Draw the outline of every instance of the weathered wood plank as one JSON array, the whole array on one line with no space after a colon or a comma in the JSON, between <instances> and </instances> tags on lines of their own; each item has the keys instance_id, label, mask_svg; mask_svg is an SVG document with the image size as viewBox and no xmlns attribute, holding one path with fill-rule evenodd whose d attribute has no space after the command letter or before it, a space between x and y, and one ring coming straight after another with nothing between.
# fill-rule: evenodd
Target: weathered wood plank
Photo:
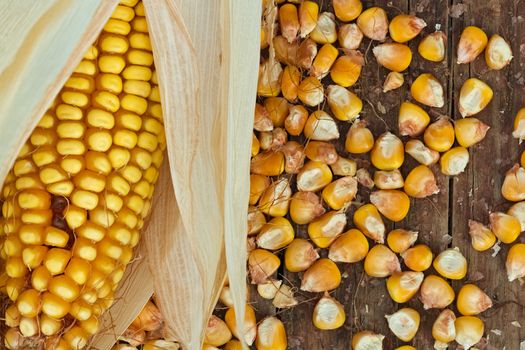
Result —
<instances>
[{"instance_id":1,"label":"weathered wood plank","mask_svg":"<svg viewBox=\"0 0 525 350\"><path fill-rule=\"evenodd\" d=\"M435 121L440 115L449 115L451 97L449 93L451 89L448 82L450 61L448 53L443 62L438 63L427 61L420 56L417 50L420 41L427 35L437 30L448 33L450 22L447 9L449 1L445 0L436 1L410 0L410 12L427 21L427 26L421 34L409 43L414 55L407 79L410 85L421 73L431 73L442 83L445 95L445 106L441 108L432 108L420 105L431 115L431 122ZM440 192L433 196L423 199L413 199L409 216L398 226L419 231L418 243L428 244L435 256L449 245L450 239L448 232L449 204L449 179L440 173L439 163L430 167L436 177ZM418 298L414 298L407 304L418 311L421 316L421 324L415 339L410 343L419 349L431 349L434 341L431 334L432 325L439 312L435 310L423 310L422 304ZM415 166L419 165L414 159L407 155L405 163L401 170L405 177ZM411 96L410 92L406 92L406 99L417 104ZM389 337L395 337L390 333ZM400 305L399 308L406 306Z\"/></svg>"},{"instance_id":2,"label":"weathered wood plank","mask_svg":"<svg viewBox=\"0 0 525 350\"><path fill-rule=\"evenodd\" d=\"M481 315L486 323L486 337L488 341L487 349L520 349L520 341L525 340L525 329L513 327L510 322L519 320L523 324L525 320L525 309L515 303L525 304L525 296L519 282L509 283L506 278L505 263L508 247L502 244L502 249L496 257L491 256L492 251L479 253L471 247L467 223L469 217L488 224L488 214L492 211L506 211L510 205L501 197L500 190L506 170L519 160L519 149L517 141L511 138L513 120L516 112L521 106L525 106L523 82L518 83L518 74L522 74L525 60L520 48L525 42L525 27L517 16L525 16L525 10L519 1L465 2L468 6L463 16L453 20L452 40L456 48L461 30L468 25L475 25L484 29L489 37L497 32L512 43L515 58L510 66L501 71L489 71L482 56L470 65L453 66L454 94L457 100L462 83L469 77L476 77L488 83L494 89L494 97L490 105L476 117L491 126L487 137L482 143L471 148L470 153L471 160L465 173L453 180L452 191L452 220L453 246L459 247L469 262L468 280L480 280L475 282L493 298L494 308ZM461 118L456 105L454 107L454 118ZM464 281L461 281L453 284L457 292ZM495 328L502 331L501 336L491 333Z\"/></svg>"}]
</instances>

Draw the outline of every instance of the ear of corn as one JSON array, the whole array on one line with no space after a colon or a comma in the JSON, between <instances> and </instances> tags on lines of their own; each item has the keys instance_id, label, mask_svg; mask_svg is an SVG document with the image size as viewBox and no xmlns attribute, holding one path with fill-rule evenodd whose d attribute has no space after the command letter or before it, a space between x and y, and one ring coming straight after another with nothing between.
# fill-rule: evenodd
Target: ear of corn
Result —
<instances>
[{"instance_id":1,"label":"ear of corn","mask_svg":"<svg viewBox=\"0 0 525 350\"><path fill-rule=\"evenodd\" d=\"M113 297L126 265L132 258L132 249L138 244L140 231L150 210L153 191L166 146L159 89L142 4L136 1L119 4L95 45L90 48L60 92L54 105L48 110L28 141L27 148L18 158L12 170L12 184L9 180L3 185L16 191L3 191L3 213L7 224L6 238L21 237L16 249L9 249L5 270L10 278L26 283L10 295L20 314L28 319L40 318L40 323L22 322L14 329L26 336L38 335L32 340L21 338L17 347L7 344L10 349L25 349L29 347L27 341L73 348L83 348L91 335L97 331L97 317L112 304Z\"/></svg>"}]
</instances>

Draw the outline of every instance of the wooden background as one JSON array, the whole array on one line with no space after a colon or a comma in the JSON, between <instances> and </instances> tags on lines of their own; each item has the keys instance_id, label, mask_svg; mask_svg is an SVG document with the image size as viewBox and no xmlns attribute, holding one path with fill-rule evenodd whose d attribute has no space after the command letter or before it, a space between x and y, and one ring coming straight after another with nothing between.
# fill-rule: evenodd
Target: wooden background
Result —
<instances>
[{"instance_id":1,"label":"wooden background","mask_svg":"<svg viewBox=\"0 0 525 350\"><path fill-rule=\"evenodd\" d=\"M486 325L483 343L477 348L519 350L521 341L525 341L525 287L518 281L508 283L504 265L508 247L504 246L494 258L491 250L481 253L472 249L467 226L468 218L488 223L488 211L505 210L511 205L502 198L500 191L505 172L519 159L521 147L511 136L513 122L516 111L525 105L525 1L517 0L377 0L363 2L366 8L375 5L386 9L390 18L402 12L415 14L425 20L428 25L420 36L409 43L415 56L410 67L405 73L405 83L402 88L385 94L381 88L388 70L378 66L372 52L369 40L365 39L360 50L365 54L366 64L360 79L352 88L364 101L363 119L368 121L376 137L388 129L397 134L397 115L401 101L412 100L409 90L410 83L421 73L431 72L442 82L446 93L446 107L431 110L429 114L434 119L442 113L456 119L461 117L456 106L461 85L468 77L476 77L488 83L494 90L494 98L487 108L476 116L491 127L485 140L470 149L470 160L466 172L456 177L441 176L438 165L432 168L437 177L440 193L427 199L412 200L410 213L404 221L394 224L385 220L388 230L396 227L419 231L419 242L429 244L435 255L448 247L459 247L469 262L467 279L451 283L456 291L467 281L473 281L490 295L495 306L481 315ZM385 279L370 278L364 274L362 263L339 265L344 277L342 285L331 294L345 306L347 321L343 327L334 331L319 331L313 325L311 319L313 308L321 295L299 291L300 276L281 267L279 277L296 287L300 306L287 310L274 309L270 301L260 299L254 286L251 291L253 305L260 317L270 314L278 314L285 324L288 336L289 349L350 349L352 335L359 330L371 330L385 335L384 349L390 350L404 344L389 331L384 315L392 313L402 307L391 300L386 290ZM484 29L489 37L497 32L511 43L514 56L512 63L502 71L489 71L481 55L472 65L456 65L456 48L462 29L470 24ZM417 46L423 35L433 32L437 28L445 32L448 38L447 56L443 63L435 63L424 60L417 54ZM412 343L417 349L433 349L431 326L440 310L423 311L420 300L414 298L408 305L420 311L422 319L418 334ZM344 139L349 126L339 122L342 136L337 149L344 156L351 156L344 151ZM402 171L404 176L416 165L416 161L407 155ZM295 225L297 237L307 237L306 226ZM323 0L322 7L330 10L331 1ZM360 195L368 202L368 193L360 189ZM352 222L353 208L348 213L348 223ZM520 321L522 328L511 325L512 321ZM361 166L369 166L366 158L362 158ZM450 349L456 349L458 344L451 344ZM525 243L525 234L518 239Z\"/></svg>"}]
</instances>

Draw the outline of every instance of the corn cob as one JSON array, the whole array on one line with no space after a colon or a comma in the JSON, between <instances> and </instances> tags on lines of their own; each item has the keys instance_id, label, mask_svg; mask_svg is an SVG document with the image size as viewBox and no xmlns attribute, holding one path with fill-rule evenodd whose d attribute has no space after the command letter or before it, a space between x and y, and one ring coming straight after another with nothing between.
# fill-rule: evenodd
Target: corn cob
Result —
<instances>
[{"instance_id":1,"label":"corn cob","mask_svg":"<svg viewBox=\"0 0 525 350\"><path fill-rule=\"evenodd\" d=\"M166 146L158 85L143 4L136 0L122 0L113 13L95 44L86 53L24 146L3 186L1 197L5 240L14 243L6 253L5 271L7 275L6 290L11 302L22 317L37 325L34 330L24 324L11 324L5 339L7 349L83 349L88 343L89 337L98 331L98 317L113 303L115 291L140 237L139 233L150 210L153 191Z\"/></svg>"}]
</instances>

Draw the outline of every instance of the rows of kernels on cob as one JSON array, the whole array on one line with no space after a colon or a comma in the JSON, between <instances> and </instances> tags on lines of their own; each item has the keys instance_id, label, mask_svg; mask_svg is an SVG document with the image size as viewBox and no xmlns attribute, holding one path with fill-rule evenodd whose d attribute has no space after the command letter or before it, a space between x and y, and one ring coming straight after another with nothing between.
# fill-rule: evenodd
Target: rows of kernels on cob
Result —
<instances>
[{"instance_id":1,"label":"rows of kernels on cob","mask_svg":"<svg viewBox=\"0 0 525 350\"><path fill-rule=\"evenodd\" d=\"M98 318L114 302L114 294L124 274L125 267L133 259L133 248L138 244L141 230L152 205L151 201L166 145L158 85L143 4L137 0L121 0L96 41L89 49L23 147L2 188L2 256L5 260L6 283L3 290L10 299L4 323L9 327L4 339L5 346L10 349L82 349L87 345L90 337L98 331Z\"/></svg>"}]
</instances>

